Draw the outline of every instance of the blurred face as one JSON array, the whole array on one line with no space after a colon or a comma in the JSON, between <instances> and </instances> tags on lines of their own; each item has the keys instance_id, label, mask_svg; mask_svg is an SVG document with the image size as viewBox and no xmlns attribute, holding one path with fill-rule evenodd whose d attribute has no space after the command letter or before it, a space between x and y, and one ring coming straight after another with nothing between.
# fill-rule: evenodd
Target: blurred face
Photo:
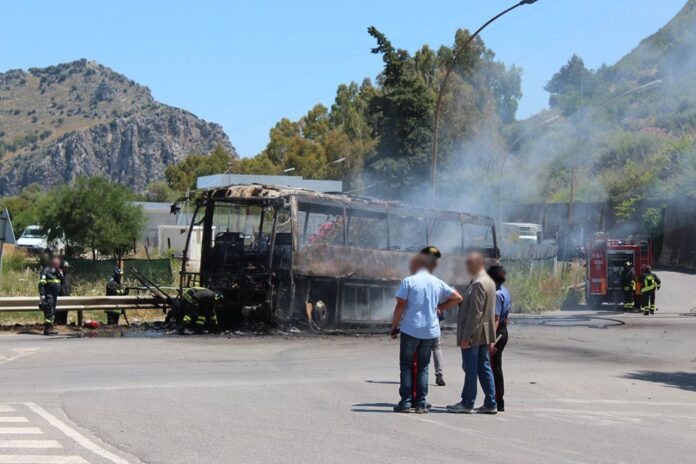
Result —
<instances>
[{"instance_id":1,"label":"blurred face","mask_svg":"<svg viewBox=\"0 0 696 464\"><path fill-rule=\"evenodd\" d=\"M423 268L423 262L420 256L416 255L411 259L409 268L412 275L413 274L414 274Z\"/></svg>"},{"instance_id":2,"label":"blurred face","mask_svg":"<svg viewBox=\"0 0 696 464\"><path fill-rule=\"evenodd\" d=\"M474 252L468 255L466 261L466 265L467 271L471 276L475 276L483 270L484 264L482 254Z\"/></svg>"},{"instance_id":3,"label":"blurred face","mask_svg":"<svg viewBox=\"0 0 696 464\"><path fill-rule=\"evenodd\" d=\"M429 258L428 266L427 267L429 272L433 274L437 267L437 260L433 258Z\"/></svg>"},{"instance_id":4,"label":"blurred face","mask_svg":"<svg viewBox=\"0 0 696 464\"><path fill-rule=\"evenodd\" d=\"M53 258L51 261L51 267L58 269L62 266L61 265L60 259L56 258Z\"/></svg>"}]
</instances>

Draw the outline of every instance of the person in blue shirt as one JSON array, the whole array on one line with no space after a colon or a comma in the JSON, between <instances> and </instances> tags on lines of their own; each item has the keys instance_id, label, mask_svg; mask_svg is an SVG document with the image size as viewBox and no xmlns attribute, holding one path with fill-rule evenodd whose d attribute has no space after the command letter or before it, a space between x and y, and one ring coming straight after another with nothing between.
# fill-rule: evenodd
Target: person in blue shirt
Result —
<instances>
[{"instance_id":1,"label":"person in blue shirt","mask_svg":"<svg viewBox=\"0 0 696 464\"><path fill-rule=\"evenodd\" d=\"M508 289L503 285L506 279L506 272L503 266L499 265L493 265L488 270L488 274L492 278L496 285L496 314L495 318L496 326L496 343L494 348L490 354L495 386L497 410L502 413L505 409L504 402L504 380L502 366L502 354L508 340L507 324L512 306L511 295Z\"/></svg>"},{"instance_id":2,"label":"person in blue shirt","mask_svg":"<svg viewBox=\"0 0 696 464\"><path fill-rule=\"evenodd\" d=\"M434 270L438 259L433 256L420 253L413 257L410 263L411 275L403 280L396 294L396 304L392 324L391 335L394 340L401 332L400 351L400 402L393 408L397 412L410 412L414 406L416 413L427 413L428 369L433 348L440 335L439 313L457 306L462 300L461 294L430 273L429 269ZM413 394L413 362L417 362L415 404Z\"/></svg>"},{"instance_id":3,"label":"person in blue shirt","mask_svg":"<svg viewBox=\"0 0 696 464\"><path fill-rule=\"evenodd\" d=\"M439 336L433 346L433 358L432 356L435 372L435 384L438 386L444 386L447 384L444 380L444 371L443 354L441 342L441 338ZM432 267L427 270L433 274L437 264L437 260L442 257L440 250L434 246L429 246L424 248L419 252L422 254L429 255L435 258L431 263ZM444 321L444 314L439 311L438 316L440 322Z\"/></svg>"}]
</instances>

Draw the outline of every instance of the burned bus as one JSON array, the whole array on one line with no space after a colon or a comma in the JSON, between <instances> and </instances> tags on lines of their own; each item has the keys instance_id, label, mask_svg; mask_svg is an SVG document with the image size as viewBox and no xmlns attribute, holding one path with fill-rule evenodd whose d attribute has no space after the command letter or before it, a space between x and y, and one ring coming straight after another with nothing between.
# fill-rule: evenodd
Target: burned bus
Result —
<instances>
[{"instance_id":1,"label":"burned bus","mask_svg":"<svg viewBox=\"0 0 696 464\"><path fill-rule=\"evenodd\" d=\"M222 325L233 326L246 319L282 324L302 322L323 328L388 322L391 318L396 288L407 273L410 256L427 245L436 245L443 254L437 273L443 280L462 289L471 281L466 272L464 255L471 250L479 250L492 259L498 258L494 220L488 217L456 212L412 207L400 203L358 198L340 194L324 194L302 189L257 185L241 185L210 190L197 202L186 247L191 248L191 232L202 226L200 262L193 261L185 250L180 287L201 285L224 294L224 307L217 312Z\"/></svg>"}]
</instances>

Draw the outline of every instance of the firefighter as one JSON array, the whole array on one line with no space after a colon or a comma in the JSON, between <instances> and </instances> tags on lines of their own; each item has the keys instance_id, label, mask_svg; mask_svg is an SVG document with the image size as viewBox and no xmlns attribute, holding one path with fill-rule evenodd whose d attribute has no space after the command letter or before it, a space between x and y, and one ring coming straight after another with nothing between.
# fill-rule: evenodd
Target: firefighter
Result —
<instances>
[{"instance_id":1,"label":"firefighter","mask_svg":"<svg viewBox=\"0 0 696 464\"><path fill-rule=\"evenodd\" d=\"M120 296L127 295L128 291L123 284L123 272L120 267L116 267L113 272L112 276L108 281L106 287L106 296ZM107 317L107 325L118 325L122 310L120 309L105 310Z\"/></svg>"},{"instance_id":2,"label":"firefighter","mask_svg":"<svg viewBox=\"0 0 696 464\"><path fill-rule=\"evenodd\" d=\"M63 278L61 286L60 297L70 296L71 292L70 282L69 277L70 269L70 265L63 255L61 258L61 270L63 274ZM68 311L62 311L56 313L54 321L54 325L67 325L68 319Z\"/></svg>"},{"instance_id":3,"label":"firefighter","mask_svg":"<svg viewBox=\"0 0 696 464\"><path fill-rule=\"evenodd\" d=\"M182 304L183 316L181 326L179 330L180 334L189 334L193 332L199 334L206 333L217 328L217 321L215 305L223 298L210 289L199 287L185 289L182 296Z\"/></svg>"},{"instance_id":4,"label":"firefighter","mask_svg":"<svg viewBox=\"0 0 696 464\"><path fill-rule=\"evenodd\" d=\"M40 296L40 300L39 309L43 311L44 315L44 335L53 335L57 333L54 328L54 324L56 312L56 307L63 283L64 277L61 267L61 262L59 258L55 257L50 260L50 264L43 269L41 273L38 287Z\"/></svg>"},{"instance_id":5,"label":"firefighter","mask_svg":"<svg viewBox=\"0 0 696 464\"><path fill-rule=\"evenodd\" d=\"M643 269L641 292L643 314L646 316L650 314L654 314L657 309L655 303L656 291L660 289L661 285L661 282L659 278L652 270L650 266L646 265Z\"/></svg>"},{"instance_id":6,"label":"firefighter","mask_svg":"<svg viewBox=\"0 0 696 464\"><path fill-rule=\"evenodd\" d=\"M627 312L632 312L635 307L634 297L636 286L636 276L631 262L627 261L624 266L620 276L624 296L623 299L624 310Z\"/></svg>"}]
</instances>

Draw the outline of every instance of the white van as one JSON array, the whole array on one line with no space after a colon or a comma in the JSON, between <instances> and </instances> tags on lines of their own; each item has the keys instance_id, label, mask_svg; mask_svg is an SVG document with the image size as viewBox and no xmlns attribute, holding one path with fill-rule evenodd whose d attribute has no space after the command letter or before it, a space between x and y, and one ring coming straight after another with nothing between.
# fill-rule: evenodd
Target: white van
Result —
<instances>
[{"instance_id":1,"label":"white van","mask_svg":"<svg viewBox=\"0 0 696 464\"><path fill-rule=\"evenodd\" d=\"M24 230L22 234L16 242L16 246L21 249L24 249L30 252L41 252L49 248L54 252L59 253L64 252L64 240L60 238L55 239L49 243L48 236L39 225L30 225Z\"/></svg>"}]
</instances>

